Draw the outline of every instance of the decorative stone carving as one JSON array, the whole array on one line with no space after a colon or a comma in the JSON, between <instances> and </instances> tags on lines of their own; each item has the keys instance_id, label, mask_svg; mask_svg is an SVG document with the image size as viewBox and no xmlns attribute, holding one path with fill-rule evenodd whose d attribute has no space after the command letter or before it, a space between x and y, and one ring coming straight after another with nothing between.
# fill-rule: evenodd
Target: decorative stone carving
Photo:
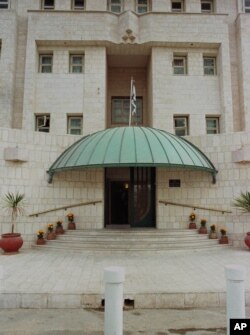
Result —
<instances>
[{"instance_id":1,"label":"decorative stone carving","mask_svg":"<svg viewBox=\"0 0 250 335\"><path fill-rule=\"evenodd\" d=\"M135 41L136 37L134 35L132 30L131 29L127 29L125 32L125 35L122 36L122 40L126 43L133 43Z\"/></svg>"}]
</instances>

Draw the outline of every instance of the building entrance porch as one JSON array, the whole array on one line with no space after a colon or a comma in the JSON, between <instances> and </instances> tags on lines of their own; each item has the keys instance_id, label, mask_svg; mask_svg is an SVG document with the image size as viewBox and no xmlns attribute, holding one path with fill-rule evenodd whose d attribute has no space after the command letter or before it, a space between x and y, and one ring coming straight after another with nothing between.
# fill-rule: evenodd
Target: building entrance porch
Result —
<instances>
[{"instance_id":1,"label":"building entrance porch","mask_svg":"<svg viewBox=\"0 0 250 335\"><path fill-rule=\"evenodd\" d=\"M139 167L131 168L106 168L105 175L105 228L154 228L156 224L155 212L155 168Z\"/></svg>"}]
</instances>

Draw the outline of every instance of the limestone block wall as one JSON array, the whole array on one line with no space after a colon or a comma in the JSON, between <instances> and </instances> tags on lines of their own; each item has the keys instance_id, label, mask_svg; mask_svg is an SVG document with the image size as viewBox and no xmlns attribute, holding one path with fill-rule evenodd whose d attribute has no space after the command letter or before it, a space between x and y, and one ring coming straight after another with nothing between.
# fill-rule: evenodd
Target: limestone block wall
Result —
<instances>
[{"instance_id":1,"label":"limestone block wall","mask_svg":"<svg viewBox=\"0 0 250 335\"><path fill-rule=\"evenodd\" d=\"M6 127L11 127L12 121L14 98L15 69L16 67L16 50L17 28L17 21L16 14L14 10L2 10L0 13L0 122L1 126Z\"/></svg>"},{"instance_id":2,"label":"limestone block wall","mask_svg":"<svg viewBox=\"0 0 250 335\"><path fill-rule=\"evenodd\" d=\"M196 134L206 134L206 128L205 119L206 115L210 115L220 116L223 112L221 105L221 97L222 93L220 86L219 74L214 76L204 76L203 71L203 54L208 54L217 55L216 50L157 48L153 48L152 55L153 79L153 105L152 109L153 115L153 126L157 128L161 128L170 132L174 132L173 116L184 115L189 117L189 132L191 135ZM187 75L174 75L172 65L173 55L177 53L187 56ZM217 70L220 74L220 69Z\"/></svg>"},{"instance_id":3,"label":"limestone block wall","mask_svg":"<svg viewBox=\"0 0 250 335\"><path fill-rule=\"evenodd\" d=\"M192 137L187 138L202 150L211 160L218 171L216 184L212 184L212 179L210 174L203 172L172 169L158 169L157 174L157 201L162 200L212 208L232 211L231 214L225 214L209 211L196 209L197 219L198 224L201 218L206 218L208 228L213 224L217 225L217 229L226 228L232 244L236 247L244 247L243 239L246 232L250 230L250 214L242 214L239 210L234 208L232 204L233 200L242 192L249 191L250 166L249 163L243 164L233 162L232 157L232 152L249 143L249 133L236 133L210 136L212 135ZM189 221L189 215L192 211L192 208L186 208L179 206L165 206L158 203L157 208L157 216L158 228L187 228ZM169 187L169 179L180 179L181 183L181 188L173 188Z\"/></svg>"},{"instance_id":4,"label":"limestone block wall","mask_svg":"<svg viewBox=\"0 0 250 335\"><path fill-rule=\"evenodd\" d=\"M131 77L135 80L136 92L137 97L142 97L143 101L143 125L148 125L147 102L148 93L147 88L147 68L118 68L114 67L108 69L108 91L107 104L108 108L107 119L107 126L110 127L111 125L111 101L112 97L129 97L130 93Z\"/></svg>"},{"instance_id":5,"label":"limestone block wall","mask_svg":"<svg viewBox=\"0 0 250 335\"><path fill-rule=\"evenodd\" d=\"M71 211L76 215L76 223L79 228L102 228L104 220L103 217L103 202L100 204L83 207L70 208L70 204L95 200L103 200L103 170L101 169L69 172L56 174L52 184L48 184L46 172L50 166L60 154L65 149L76 140L76 136L59 136L22 130L13 130L5 128L0 128L0 194L1 200L6 191L14 192L18 191L25 194L26 200L26 212L24 216L20 217L17 227L17 231L23 234L27 246L35 240L37 229L46 229L48 223L56 223L57 220L63 220L65 229L67 227L65 214ZM28 162L20 162L6 161L4 158L4 148L17 147L28 151ZM3 213L0 223L0 233L9 232L10 228L10 217L7 212L3 210L1 202L2 213ZM68 206L68 211L61 210L38 216L39 217L29 217L29 214L61 206Z\"/></svg>"},{"instance_id":6,"label":"limestone block wall","mask_svg":"<svg viewBox=\"0 0 250 335\"><path fill-rule=\"evenodd\" d=\"M250 26L250 19L249 14L242 13L238 16L236 24L237 24L237 36L238 48L239 70L239 77L240 99L240 104L242 120L242 128L248 132L250 129L250 89L249 84L250 72L248 64L249 64L250 50L249 40Z\"/></svg>"}]
</instances>

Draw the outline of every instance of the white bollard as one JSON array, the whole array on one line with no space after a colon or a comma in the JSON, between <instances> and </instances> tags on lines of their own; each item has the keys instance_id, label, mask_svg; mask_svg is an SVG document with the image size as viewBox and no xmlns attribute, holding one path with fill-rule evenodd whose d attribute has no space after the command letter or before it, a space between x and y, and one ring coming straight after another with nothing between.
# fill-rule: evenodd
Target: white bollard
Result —
<instances>
[{"instance_id":1,"label":"white bollard","mask_svg":"<svg viewBox=\"0 0 250 335\"><path fill-rule=\"evenodd\" d=\"M227 334L230 335L230 319L241 319L245 318L245 287L244 283L246 275L246 268L242 266L233 264L225 266L225 272L227 283Z\"/></svg>"},{"instance_id":2,"label":"white bollard","mask_svg":"<svg viewBox=\"0 0 250 335\"><path fill-rule=\"evenodd\" d=\"M123 283L125 279L125 273L124 268L120 267L109 267L104 269L105 294L105 304L104 327L104 335L123 335Z\"/></svg>"}]
</instances>

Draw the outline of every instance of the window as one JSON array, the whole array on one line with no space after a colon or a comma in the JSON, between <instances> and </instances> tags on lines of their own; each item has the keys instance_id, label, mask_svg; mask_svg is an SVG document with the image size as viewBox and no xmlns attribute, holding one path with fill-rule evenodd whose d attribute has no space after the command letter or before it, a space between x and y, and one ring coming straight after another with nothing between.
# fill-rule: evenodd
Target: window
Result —
<instances>
[{"instance_id":1,"label":"window","mask_svg":"<svg viewBox=\"0 0 250 335\"><path fill-rule=\"evenodd\" d=\"M183 12L184 10L184 0L172 0L171 9L172 7L172 12Z\"/></svg>"},{"instance_id":2,"label":"window","mask_svg":"<svg viewBox=\"0 0 250 335\"><path fill-rule=\"evenodd\" d=\"M0 0L0 9L8 9L9 7L9 0Z\"/></svg>"},{"instance_id":3,"label":"window","mask_svg":"<svg viewBox=\"0 0 250 335\"><path fill-rule=\"evenodd\" d=\"M185 56L174 56L173 61L173 73L176 75L182 75L187 74L187 57Z\"/></svg>"},{"instance_id":4,"label":"window","mask_svg":"<svg viewBox=\"0 0 250 335\"><path fill-rule=\"evenodd\" d=\"M84 56L82 55L70 55L70 72L73 73L83 73Z\"/></svg>"},{"instance_id":5,"label":"window","mask_svg":"<svg viewBox=\"0 0 250 335\"><path fill-rule=\"evenodd\" d=\"M175 116L174 119L174 125L175 135L179 136L183 136L188 135L188 117L186 116Z\"/></svg>"},{"instance_id":6,"label":"window","mask_svg":"<svg viewBox=\"0 0 250 335\"><path fill-rule=\"evenodd\" d=\"M148 12L149 10L149 1L147 0L136 0L136 12L140 14L143 13Z\"/></svg>"},{"instance_id":7,"label":"window","mask_svg":"<svg viewBox=\"0 0 250 335\"><path fill-rule=\"evenodd\" d=\"M244 3L245 14L246 13L250 13L250 0L245 0Z\"/></svg>"},{"instance_id":8,"label":"window","mask_svg":"<svg viewBox=\"0 0 250 335\"><path fill-rule=\"evenodd\" d=\"M114 13L121 13L122 11L122 0L108 0L108 10Z\"/></svg>"},{"instance_id":9,"label":"window","mask_svg":"<svg viewBox=\"0 0 250 335\"><path fill-rule=\"evenodd\" d=\"M204 71L204 75L216 75L216 58L214 57L203 57L203 63Z\"/></svg>"},{"instance_id":10,"label":"window","mask_svg":"<svg viewBox=\"0 0 250 335\"><path fill-rule=\"evenodd\" d=\"M47 10L54 10L55 6L55 1L53 0L42 0L42 9Z\"/></svg>"},{"instance_id":11,"label":"window","mask_svg":"<svg viewBox=\"0 0 250 335\"><path fill-rule=\"evenodd\" d=\"M213 0L201 0L201 12L204 13L210 13L214 12L214 5Z\"/></svg>"},{"instance_id":12,"label":"window","mask_svg":"<svg viewBox=\"0 0 250 335\"><path fill-rule=\"evenodd\" d=\"M39 72L42 73L52 73L53 57L53 55L47 54L48 55L42 54L44 55L40 55L39 60Z\"/></svg>"},{"instance_id":13,"label":"window","mask_svg":"<svg viewBox=\"0 0 250 335\"><path fill-rule=\"evenodd\" d=\"M45 114L43 115L36 115L35 120L36 121L35 130L39 132L47 132L47 134L50 130L50 116L49 114Z\"/></svg>"},{"instance_id":14,"label":"window","mask_svg":"<svg viewBox=\"0 0 250 335\"><path fill-rule=\"evenodd\" d=\"M113 124L128 125L129 123L130 102L130 99L127 97L116 97L112 98L112 102L111 123ZM142 97L137 97L136 100L136 114L132 116L132 123L133 125L138 124L142 124L143 105L142 101L143 103Z\"/></svg>"},{"instance_id":15,"label":"window","mask_svg":"<svg viewBox=\"0 0 250 335\"><path fill-rule=\"evenodd\" d=\"M219 117L206 117L206 130L207 134L218 134L219 132Z\"/></svg>"},{"instance_id":16,"label":"window","mask_svg":"<svg viewBox=\"0 0 250 335\"><path fill-rule=\"evenodd\" d=\"M84 0L73 0L72 3L72 9L75 10L84 10Z\"/></svg>"},{"instance_id":17,"label":"window","mask_svg":"<svg viewBox=\"0 0 250 335\"><path fill-rule=\"evenodd\" d=\"M77 135L81 135L82 133L82 123L83 119L82 116L68 116L68 127L67 125L68 131L67 129L68 134Z\"/></svg>"}]
</instances>

